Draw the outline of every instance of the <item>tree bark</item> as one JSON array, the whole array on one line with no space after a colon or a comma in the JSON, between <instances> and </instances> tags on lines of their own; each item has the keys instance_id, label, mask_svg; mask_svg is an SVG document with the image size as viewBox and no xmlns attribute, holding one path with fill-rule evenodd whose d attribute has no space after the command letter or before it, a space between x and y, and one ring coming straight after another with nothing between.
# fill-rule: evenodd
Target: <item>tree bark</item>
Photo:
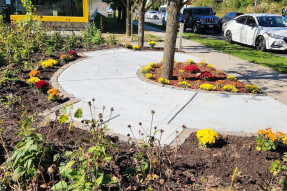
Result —
<instances>
[{"instance_id":1,"label":"tree bark","mask_svg":"<svg viewBox=\"0 0 287 191\"><path fill-rule=\"evenodd\" d=\"M144 45L144 21L145 17L144 14L145 16L144 8L141 4L138 8L138 15L139 13L138 18L138 45L141 47L145 46Z\"/></svg>"},{"instance_id":2,"label":"tree bark","mask_svg":"<svg viewBox=\"0 0 287 191\"><path fill-rule=\"evenodd\" d=\"M181 0L172 0L167 8L167 22L165 36L164 50L163 59L163 64L161 73L161 77L167 79L171 79L173 75L174 58L175 52L178 25L179 13L182 6Z\"/></svg>"},{"instance_id":3,"label":"tree bark","mask_svg":"<svg viewBox=\"0 0 287 191\"><path fill-rule=\"evenodd\" d=\"M126 0L126 34L127 36L131 36L131 9L130 0Z\"/></svg>"}]
</instances>

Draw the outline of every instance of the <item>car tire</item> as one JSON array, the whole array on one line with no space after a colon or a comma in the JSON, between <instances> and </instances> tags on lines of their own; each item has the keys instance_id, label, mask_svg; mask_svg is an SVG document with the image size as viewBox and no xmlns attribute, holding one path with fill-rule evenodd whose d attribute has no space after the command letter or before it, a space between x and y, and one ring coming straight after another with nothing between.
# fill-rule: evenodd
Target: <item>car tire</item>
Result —
<instances>
[{"instance_id":1,"label":"car tire","mask_svg":"<svg viewBox=\"0 0 287 191\"><path fill-rule=\"evenodd\" d=\"M199 33L199 28L197 24L194 24L192 27L193 34L194 33Z\"/></svg>"},{"instance_id":2,"label":"car tire","mask_svg":"<svg viewBox=\"0 0 287 191\"><path fill-rule=\"evenodd\" d=\"M229 29L226 33L226 41L230 43L233 43L232 36L232 34L230 30Z\"/></svg>"},{"instance_id":3,"label":"car tire","mask_svg":"<svg viewBox=\"0 0 287 191\"><path fill-rule=\"evenodd\" d=\"M255 42L255 48L258 50L262 51L266 51L266 42L263 36L258 36Z\"/></svg>"}]
</instances>

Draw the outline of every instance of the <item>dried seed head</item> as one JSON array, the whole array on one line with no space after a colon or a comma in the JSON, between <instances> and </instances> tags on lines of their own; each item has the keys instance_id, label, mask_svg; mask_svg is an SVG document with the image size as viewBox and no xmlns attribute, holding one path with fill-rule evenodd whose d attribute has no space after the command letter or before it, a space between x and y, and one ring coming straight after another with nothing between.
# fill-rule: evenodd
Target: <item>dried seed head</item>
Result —
<instances>
[{"instance_id":1,"label":"dried seed head","mask_svg":"<svg viewBox=\"0 0 287 191\"><path fill-rule=\"evenodd\" d=\"M103 123L103 119L100 119L100 123Z\"/></svg>"},{"instance_id":2,"label":"dried seed head","mask_svg":"<svg viewBox=\"0 0 287 191\"><path fill-rule=\"evenodd\" d=\"M103 114L101 113L99 113L99 119L102 119L103 118Z\"/></svg>"},{"instance_id":3,"label":"dried seed head","mask_svg":"<svg viewBox=\"0 0 287 191\"><path fill-rule=\"evenodd\" d=\"M94 103L95 99L95 98L93 98L92 100Z\"/></svg>"},{"instance_id":4,"label":"dried seed head","mask_svg":"<svg viewBox=\"0 0 287 191\"><path fill-rule=\"evenodd\" d=\"M160 133L163 133L165 131L162 129L160 129Z\"/></svg>"},{"instance_id":5,"label":"dried seed head","mask_svg":"<svg viewBox=\"0 0 287 191\"><path fill-rule=\"evenodd\" d=\"M110 110L112 113L114 110L113 106Z\"/></svg>"},{"instance_id":6,"label":"dried seed head","mask_svg":"<svg viewBox=\"0 0 287 191\"><path fill-rule=\"evenodd\" d=\"M141 136L144 136L144 133L142 133Z\"/></svg>"},{"instance_id":7,"label":"dried seed head","mask_svg":"<svg viewBox=\"0 0 287 191\"><path fill-rule=\"evenodd\" d=\"M180 131L176 131L176 134L180 133L178 132Z\"/></svg>"},{"instance_id":8,"label":"dried seed head","mask_svg":"<svg viewBox=\"0 0 287 191\"><path fill-rule=\"evenodd\" d=\"M139 122L140 127L142 124L142 122Z\"/></svg>"},{"instance_id":9,"label":"dried seed head","mask_svg":"<svg viewBox=\"0 0 287 191\"><path fill-rule=\"evenodd\" d=\"M164 183L164 179L160 179L159 182L162 186Z\"/></svg>"},{"instance_id":10,"label":"dried seed head","mask_svg":"<svg viewBox=\"0 0 287 191\"><path fill-rule=\"evenodd\" d=\"M90 126L93 128L97 127L96 126L94 123Z\"/></svg>"},{"instance_id":11,"label":"dried seed head","mask_svg":"<svg viewBox=\"0 0 287 191\"><path fill-rule=\"evenodd\" d=\"M45 169L41 166L37 169L37 174L39 174L43 173Z\"/></svg>"},{"instance_id":12,"label":"dried seed head","mask_svg":"<svg viewBox=\"0 0 287 191\"><path fill-rule=\"evenodd\" d=\"M157 128L155 125L154 129L156 130Z\"/></svg>"},{"instance_id":13,"label":"dried seed head","mask_svg":"<svg viewBox=\"0 0 287 191\"><path fill-rule=\"evenodd\" d=\"M103 106L103 110L105 110L105 106Z\"/></svg>"},{"instance_id":14,"label":"dried seed head","mask_svg":"<svg viewBox=\"0 0 287 191\"><path fill-rule=\"evenodd\" d=\"M130 134L127 134L128 137L130 137Z\"/></svg>"},{"instance_id":15,"label":"dried seed head","mask_svg":"<svg viewBox=\"0 0 287 191\"><path fill-rule=\"evenodd\" d=\"M90 100L88 103L89 107L90 106L92 105Z\"/></svg>"},{"instance_id":16,"label":"dried seed head","mask_svg":"<svg viewBox=\"0 0 287 191\"><path fill-rule=\"evenodd\" d=\"M88 124L90 122L87 120L85 120L85 124Z\"/></svg>"},{"instance_id":17,"label":"dried seed head","mask_svg":"<svg viewBox=\"0 0 287 191\"><path fill-rule=\"evenodd\" d=\"M82 120L81 119L81 123L84 123L86 121Z\"/></svg>"},{"instance_id":18,"label":"dried seed head","mask_svg":"<svg viewBox=\"0 0 287 191\"><path fill-rule=\"evenodd\" d=\"M50 174L53 174L56 170L56 166L57 165L53 164L48 168L47 172Z\"/></svg>"},{"instance_id":19,"label":"dried seed head","mask_svg":"<svg viewBox=\"0 0 287 191\"><path fill-rule=\"evenodd\" d=\"M129 123L128 128L131 128L131 125Z\"/></svg>"},{"instance_id":20,"label":"dried seed head","mask_svg":"<svg viewBox=\"0 0 287 191\"><path fill-rule=\"evenodd\" d=\"M156 113L155 112L153 109L151 112L152 115Z\"/></svg>"},{"instance_id":21,"label":"dried seed head","mask_svg":"<svg viewBox=\"0 0 287 191\"><path fill-rule=\"evenodd\" d=\"M182 128L184 129L188 128L184 125L182 125Z\"/></svg>"},{"instance_id":22,"label":"dried seed head","mask_svg":"<svg viewBox=\"0 0 287 191\"><path fill-rule=\"evenodd\" d=\"M141 134L141 130L139 130L139 134Z\"/></svg>"},{"instance_id":23,"label":"dried seed head","mask_svg":"<svg viewBox=\"0 0 287 191\"><path fill-rule=\"evenodd\" d=\"M56 116L59 116L60 115L60 111L58 110L56 110L55 113Z\"/></svg>"}]
</instances>

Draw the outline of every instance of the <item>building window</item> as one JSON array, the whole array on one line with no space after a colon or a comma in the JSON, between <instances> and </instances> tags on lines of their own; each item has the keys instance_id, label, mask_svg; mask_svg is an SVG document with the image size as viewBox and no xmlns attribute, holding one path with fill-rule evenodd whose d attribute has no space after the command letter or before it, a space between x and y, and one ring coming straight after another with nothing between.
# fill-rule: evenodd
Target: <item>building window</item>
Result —
<instances>
[{"instance_id":1,"label":"building window","mask_svg":"<svg viewBox=\"0 0 287 191\"><path fill-rule=\"evenodd\" d=\"M32 0L32 3L36 9L36 14L42 16L54 16L79 17L83 17L83 0ZM26 12L21 2L21 0L12 0L12 13L14 13L14 15L24 15Z\"/></svg>"}]
</instances>

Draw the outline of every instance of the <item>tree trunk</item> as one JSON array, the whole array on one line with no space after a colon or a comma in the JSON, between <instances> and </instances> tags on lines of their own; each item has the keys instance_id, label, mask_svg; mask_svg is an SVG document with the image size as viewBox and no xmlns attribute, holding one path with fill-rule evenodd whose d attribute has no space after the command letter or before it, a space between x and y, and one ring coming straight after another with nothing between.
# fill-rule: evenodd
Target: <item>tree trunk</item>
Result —
<instances>
[{"instance_id":1,"label":"tree trunk","mask_svg":"<svg viewBox=\"0 0 287 191\"><path fill-rule=\"evenodd\" d=\"M118 17L117 20L119 24L121 20L122 11L121 8L118 8Z\"/></svg>"},{"instance_id":2,"label":"tree trunk","mask_svg":"<svg viewBox=\"0 0 287 191\"><path fill-rule=\"evenodd\" d=\"M130 0L127 0L126 3L126 34L127 36L131 36L131 9Z\"/></svg>"},{"instance_id":3,"label":"tree trunk","mask_svg":"<svg viewBox=\"0 0 287 191\"><path fill-rule=\"evenodd\" d=\"M126 17L126 10L124 7L122 10L122 15L120 25L121 29L123 27L125 27Z\"/></svg>"},{"instance_id":4,"label":"tree trunk","mask_svg":"<svg viewBox=\"0 0 287 191\"><path fill-rule=\"evenodd\" d=\"M145 11L144 13L144 8L142 5L138 7L141 7L138 10L138 15L139 13L138 18L138 45L141 47L145 46L144 45L144 23L145 15L144 17Z\"/></svg>"},{"instance_id":5,"label":"tree trunk","mask_svg":"<svg viewBox=\"0 0 287 191\"><path fill-rule=\"evenodd\" d=\"M175 52L178 25L179 13L180 10L182 5L180 0L173 0L175 1L170 1L170 5L167 8L167 22L165 36L164 50L163 59L163 64L161 73L161 77L167 79L171 79L173 75L174 58Z\"/></svg>"}]
</instances>

